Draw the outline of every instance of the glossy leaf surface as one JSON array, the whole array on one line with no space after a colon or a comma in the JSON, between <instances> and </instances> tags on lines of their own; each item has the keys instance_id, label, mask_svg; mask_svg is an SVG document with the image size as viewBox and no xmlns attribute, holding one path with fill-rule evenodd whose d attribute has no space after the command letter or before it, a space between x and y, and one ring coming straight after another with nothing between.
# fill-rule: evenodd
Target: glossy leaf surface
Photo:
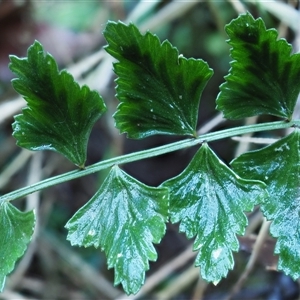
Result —
<instances>
[{"instance_id":1,"label":"glossy leaf surface","mask_svg":"<svg viewBox=\"0 0 300 300\"><path fill-rule=\"evenodd\" d=\"M202 92L213 72L203 60L197 59L187 59L180 55L177 50L167 41L161 43L157 36L149 32L142 36L134 24L126 25L122 23L108 22L104 34L108 44L106 51L119 61L114 64L114 70L118 77L117 82L117 97L120 103L114 116L117 128L123 133L127 132L129 138L142 138L156 134L195 135L200 97Z\"/></svg>"},{"instance_id":2,"label":"glossy leaf surface","mask_svg":"<svg viewBox=\"0 0 300 300\"><path fill-rule=\"evenodd\" d=\"M54 59L50 54L44 52L42 45L36 41L28 50L28 57L24 58L19 58L15 56L10 56L11 62L9 66L12 72L16 74L18 78L12 80L13 87L18 93L22 95L27 102L27 107L22 110L22 114L16 115L13 127L14 130L13 135L17 140L17 144L22 147L31 150L51 150L56 151L64 155L72 162L80 167L83 167L86 159L86 152L87 144L91 129L95 123L106 109L105 105L102 99L96 91L92 91L86 86L80 87L69 73L64 70L60 72Z\"/></svg>"},{"instance_id":3,"label":"glossy leaf surface","mask_svg":"<svg viewBox=\"0 0 300 300\"><path fill-rule=\"evenodd\" d=\"M194 250L199 251L196 260L196 266L200 266L200 271L203 278L208 281L216 283L226 276L229 269L232 269L234 265L232 251L238 251L239 245L236 234L243 235L247 221L244 211L251 211L254 205L262 201L264 194L264 184L260 182L244 180L239 177L223 163L219 159L208 146L207 144L203 144L196 154L191 162L185 170L178 176L163 183L163 186L170 188L170 218L173 223L180 222L180 231L185 232L188 238L196 237L194 244Z\"/></svg>"},{"instance_id":4,"label":"glossy leaf surface","mask_svg":"<svg viewBox=\"0 0 300 300\"><path fill-rule=\"evenodd\" d=\"M168 217L168 190L165 188L155 188L146 186L130 176L115 166L112 169L104 182L94 197L73 216L66 226L69 231L67 239L74 245L87 247L92 246L99 247L106 252L109 268L115 267L115 284L122 283L124 289L127 294L135 293L139 290L145 279L145 271L149 269L149 260L153 261L157 259L157 254L152 243L159 243L165 233L166 227L165 223Z\"/></svg>"},{"instance_id":5,"label":"glossy leaf surface","mask_svg":"<svg viewBox=\"0 0 300 300\"><path fill-rule=\"evenodd\" d=\"M246 153L237 158L232 162L232 166L237 173L246 178L262 180L267 184L267 189L269 193L269 197L261 204L261 208L264 214L269 220L273 220L270 227L270 231L273 237L278 238L275 249L275 253L279 254L278 269L283 271L295 279L300 277L300 267L299 263L300 259L300 238L299 234L300 228L300 207L299 203L300 187L300 134L298 129L288 136L278 141L271 145L259 150Z\"/></svg>"},{"instance_id":6,"label":"glossy leaf surface","mask_svg":"<svg viewBox=\"0 0 300 300\"><path fill-rule=\"evenodd\" d=\"M233 59L229 75L225 76L226 82L220 86L220 92L217 99L217 108L223 112L226 118L233 119L237 119L257 115L265 114L277 116L287 119L291 118L300 89L300 53L291 55L292 47L283 39L278 39L278 32L274 29L270 29L266 30L265 24L261 18L255 19L248 13L238 17L226 26L226 31L229 36L228 43L232 46L231 53Z\"/></svg>"},{"instance_id":7,"label":"glossy leaf surface","mask_svg":"<svg viewBox=\"0 0 300 300\"><path fill-rule=\"evenodd\" d=\"M0 246L0 291L2 291L4 286L6 276L13 270L16 262L24 253L32 237L34 229L35 221L35 216L33 210L25 213L20 211L15 207L9 203L3 201L0 205Z\"/></svg>"}]
</instances>

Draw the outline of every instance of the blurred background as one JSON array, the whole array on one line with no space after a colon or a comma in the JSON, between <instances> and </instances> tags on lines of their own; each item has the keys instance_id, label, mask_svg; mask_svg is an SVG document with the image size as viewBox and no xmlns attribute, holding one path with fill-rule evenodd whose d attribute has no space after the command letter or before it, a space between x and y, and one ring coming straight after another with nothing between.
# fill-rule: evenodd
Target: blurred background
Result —
<instances>
[{"instance_id":1,"label":"blurred background","mask_svg":"<svg viewBox=\"0 0 300 300\"><path fill-rule=\"evenodd\" d=\"M167 39L186 57L203 58L214 70L214 75L206 87L201 100L199 115L199 133L223 129L228 127L258 122L276 120L271 117L250 118L242 121L226 121L215 109L215 100L219 92L219 87L230 67L229 48L224 26L241 13L249 11L256 17L262 17L268 27L278 28L279 37L284 37L293 45L295 53L299 51L299 34L300 24L299 1L243 1L233 0L213 1L78 1L0 0L0 195L49 177L75 169L73 165L59 154L48 152L32 152L18 148L12 135L13 116L19 113L26 103L13 91L10 82L14 75L8 69L9 55L26 56L27 48L36 40L40 41L46 50L54 56L61 69L66 68L80 83L100 92L108 107L108 111L94 127L89 143L87 165L118 155L162 145L180 139L180 137L161 136L151 137L139 141L127 139L114 128L113 114L118 103L115 97L115 77L112 71L112 61L102 48L105 44L102 33L108 20L121 20L126 23L133 22L144 32L149 30L157 34L161 41ZM158 261L151 263L143 289L135 296L125 296L120 286L113 287L113 270L107 270L105 255L99 249L71 247L66 240L67 232L64 227L69 218L92 197L105 177L106 171L56 186L13 203L24 210L36 209L38 220L34 238L23 258L19 260L14 271L7 279L5 290L0 295L0 299L201 299L209 300L230 299L261 299L278 300L299 299L299 284L276 270L277 259L273 254L275 242L267 233L268 225L258 209L248 215L249 223L245 236L239 238L241 246L239 252L235 254L235 269L216 286L208 284L199 278L199 269L193 266L195 255L192 251L192 242L178 231L178 225L168 224L168 232L160 244L156 246L159 256ZM148 185L157 186L165 180L180 173L187 165L197 149L191 148L158 157L124 165L122 169ZM224 162L228 163L239 154L247 150L261 147L286 133L282 131L272 132L215 142L210 145Z\"/></svg>"}]
</instances>

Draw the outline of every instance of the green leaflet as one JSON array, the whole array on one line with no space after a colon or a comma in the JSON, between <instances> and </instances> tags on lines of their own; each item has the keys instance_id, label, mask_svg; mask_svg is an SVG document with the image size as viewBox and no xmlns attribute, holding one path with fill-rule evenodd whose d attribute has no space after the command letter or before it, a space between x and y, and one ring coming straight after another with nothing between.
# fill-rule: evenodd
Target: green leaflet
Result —
<instances>
[{"instance_id":1,"label":"green leaflet","mask_svg":"<svg viewBox=\"0 0 300 300\"><path fill-rule=\"evenodd\" d=\"M26 101L28 106L22 110L22 114L17 115L13 124L13 135L17 140L17 144L22 147L31 150L51 150L59 152L65 156L76 165L83 168L85 163L88 138L94 124L100 117L106 109L105 105L102 99L96 91L92 91L86 86L80 87L71 75L64 70L60 72L54 59L50 54L45 54L42 45L36 41L28 50L28 58L19 58L15 56L10 56L11 62L9 66L12 72L16 74L18 78L12 80L13 88L23 96Z\"/></svg>"},{"instance_id":2,"label":"green leaflet","mask_svg":"<svg viewBox=\"0 0 300 300\"><path fill-rule=\"evenodd\" d=\"M272 236L278 238L275 249L275 253L279 254L278 269L283 271L295 279L300 277L300 254L299 250L300 246L300 238L299 234L300 228L300 207L299 203L300 187L300 181L299 177L300 171L300 133L297 128L293 133L269 146L256 151L249 152L242 155L235 159L231 164L233 168L237 173L246 178L261 180L267 184L267 189L269 193L269 197L261 204L261 208L267 219L273 220L270 229Z\"/></svg>"},{"instance_id":3,"label":"green leaflet","mask_svg":"<svg viewBox=\"0 0 300 300\"><path fill-rule=\"evenodd\" d=\"M91 246L100 247L105 251L108 261L108 268L115 267L115 284L122 283L124 289L126 293L137 293L144 281L145 277L145 271L149 269L149 265L148 260L153 261L157 259L157 254L152 243L159 243L165 233L166 227L165 223L168 218L168 190L165 188L157 188L146 186L119 169L119 166L114 166L98 191L89 202L78 211L69 221L65 226L69 231L67 239L74 245L87 247Z\"/></svg>"},{"instance_id":4,"label":"green leaflet","mask_svg":"<svg viewBox=\"0 0 300 300\"><path fill-rule=\"evenodd\" d=\"M232 251L238 251L239 245L236 234L242 235L247 224L247 219L243 212L252 210L254 205L261 202L266 196L263 183L258 181L251 181L242 179L220 161L207 144L203 144L194 157L186 169L178 176L165 182L162 186L170 188L170 217L172 223L180 222L179 230L186 233L188 238L196 237L194 244L194 249L199 251L196 260L196 266L200 266L201 275L206 281L217 283L227 275L229 269L232 269L234 265Z\"/></svg>"},{"instance_id":5,"label":"green leaflet","mask_svg":"<svg viewBox=\"0 0 300 300\"><path fill-rule=\"evenodd\" d=\"M35 215L33 211L30 211L25 213L20 211L15 207L9 203L3 201L0 205L0 251L0 292L2 292L7 274L9 274L14 268L16 262L24 253L32 237L34 229L35 223Z\"/></svg>"},{"instance_id":6,"label":"green leaflet","mask_svg":"<svg viewBox=\"0 0 300 300\"><path fill-rule=\"evenodd\" d=\"M226 118L233 119L238 119L251 116L265 114L273 115L287 119L291 119L294 108L300 89L300 53L291 55L292 47L283 39L278 40L278 32L274 29L266 30L263 20L259 17L256 21L248 12L247 14L241 15L226 26L226 31L230 38L228 42L232 47L231 52L232 61L230 72L225 78L226 82L221 85L219 94L217 100L217 109L223 112Z\"/></svg>"},{"instance_id":7,"label":"green leaflet","mask_svg":"<svg viewBox=\"0 0 300 300\"><path fill-rule=\"evenodd\" d=\"M204 60L196 59L187 59L178 54L178 50L171 45L168 41L160 42L157 36L149 32L142 36L134 24L126 25L120 22L108 22L104 34L108 44L106 51L118 60L114 65L114 70L118 77L117 82L117 97L120 103L114 116L117 127L121 133L127 132L128 137L138 139L157 134L195 135L200 97L202 92L213 72Z\"/></svg>"}]
</instances>

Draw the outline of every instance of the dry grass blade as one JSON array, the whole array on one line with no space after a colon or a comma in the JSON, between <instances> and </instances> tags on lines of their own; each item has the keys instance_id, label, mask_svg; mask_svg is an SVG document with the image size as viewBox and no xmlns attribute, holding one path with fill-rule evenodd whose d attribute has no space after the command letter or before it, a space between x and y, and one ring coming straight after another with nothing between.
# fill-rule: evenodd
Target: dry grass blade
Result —
<instances>
[{"instance_id":1,"label":"dry grass blade","mask_svg":"<svg viewBox=\"0 0 300 300\"><path fill-rule=\"evenodd\" d=\"M242 2L234 0L228 0L228 1L233 7L238 14L241 14L246 12L247 11L245 7Z\"/></svg>"},{"instance_id":2,"label":"dry grass blade","mask_svg":"<svg viewBox=\"0 0 300 300\"><path fill-rule=\"evenodd\" d=\"M22 150L5 169L1 172L0 177L0 189L4 187L10 180L12 176L18 172L25 164L32 155L33 153L27 150Z\"/></svg>"},{"instance_id":3,"label":"dry grass blade","mask_svg":"<svg viewBox=\"0 0 300 300\"><path fill-rule=\"evenodd\" d=\"M24 107L26 103L24 99L20 97L17 98L0 104L0 125L3 123L13 115L20 111L22 107Z\"/></svg>"},{"instance_id":4,"label":"dry grass blade","mask_svg":"<svg viewBox=\"0 0 300 300\"><path fill-rule=\"evenodd\" d=\"M192 251L192 247L190 246L184 251L171 261L165 265L163 266L156 272L152 275L147 278L145 284L141 289L136 295L127 296L126 293L120 296L115 300L131 300L138 299L143 296L147 294L151 291L164 280L171 275L174 271L187 264L189 260L195 257L196 253ZM199 271L197 268L197 272L199 273ZM195 267L192 268L196 269Z\"/></svg>"},{"instance_id":5,"label":"dry grass blade","mask_svg":"<svg viewBox=\"0 0 300 300\"><path fill-rule=\"evenodd\" d=\"M188 268L188 269L184 271L179 275L170 283L166 286L167 287L155 295L157 300L158 299L162 299L167 300L177 295L188 287L194 282L196 281L199 276L199 268L197 268L193 265Z\"/></svg>"},{"instance_id":6,"label":"dry grass blade","mask_svg":"<svg viewBox=\"0 0 300 300\"><path fill-rule=\"evenodd\" d=\"M93 286L94 290L109 299L114 299L120 295L120 291L112 286L111 283L100 274L89 264L84 261L80 256L60 242L61 241L51 234L45 232L40 238L39 242L41 247L46 247L57 253L60 263L58 263L61 267L66 266L66 269L62 268L62 271L66 271L68 277L76 276L76 281L80 280L83 286L88 285Z\"/></svg>"},{"instance_id":7,"label":"dry grass blade","mask_svg":"<svg viewBox=\"0 0 300 300\"><path fill-rule=\"evenodd\" d=\"M298 11L290 5L287 4L282 2L269 0L269 1L260 0L256 0L257 4L261 6L266 10L275 16L280 20L290 27L293 30L297 33L298 31L299 33L300 16L300 12Z\"/></svg>"},{"instance_id":8,"label":"dry grass blade","mask_svg":"<svg viewBox=\"0 0 300 300\"><path fill-rule=\"evenodd\" d=\"M254 267L261 249L266 238L267 237L270 224L270 221L266 221L265 217L263 223L256 240L252 253L244 271L241 275L239 279L236 283L231 290L229 294L224 300L229 300L240 291L240 290L249 276Z\"/></svg>"},{"instance_id":9,"label":"dry grass blade","mask_svg":"<svg viewBox=\"0 0 300 300\"><path fill-rule=\"evenodd\" d=\"M22 258L17 267L9 278L7 286L10 290L16 288L19 284L30 265L32 261L33 256L36 250L36 239L38 232L39 221L38 217L40 192L38 192L28 196L26 199L26 211L35 210L36 212L36 224L34 234L31 242L28 246L27 250L25 254ZM42 152L35 154L32 158L28 174L28 178L27 183L29 185L37 182L42 179L42 171L41 167L42 161Z\"/></svg>"}]
</instances>

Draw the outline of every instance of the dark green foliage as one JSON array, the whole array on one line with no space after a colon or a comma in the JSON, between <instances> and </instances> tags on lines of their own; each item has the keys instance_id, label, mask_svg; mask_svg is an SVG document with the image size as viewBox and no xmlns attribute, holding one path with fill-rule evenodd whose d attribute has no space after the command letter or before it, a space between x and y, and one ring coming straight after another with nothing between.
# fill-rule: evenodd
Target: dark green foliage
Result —
<instances>
[{"instance_id":1,"label":"dark green foliage","mask_svg":"<svg viewBox=\"0 0 300 300\"><path fill-rule=\"evenodd\" d=\"M287 119L291 118L298 95L300 91L300 54L292 54L292 47L283 39L278 40L278 32L274 29L270 29L266 30L264 22L261 18L255 19L248 13L239 17L226 26L226 31L229 36L228 43L232 46L231 55L233 59L229 73L226 77L226 82L220 88L221 91L217 99L217 109L223 112L226 118L233 119L238 119L251 116L265 114L277 116Z\"/></svg>"},{"instance_id":2,"label":"dark green foliage","mask_svg":"<svg viewBox=\"0 0 300 300\"><path fill-rule=\"evenodd\" d=\"M67 239L70 240L71 244L87 247L91 246L100 247L105 251L108 261L108 268L115 267L115 284L122 283L124 289L128 294L133 293L137 293L144 281L145 277L145 271L149 269L149 265L148 260L153 261L157 259L157 254L152 243L159 243L165 232L166 227L165 223L168 218L168 190L165 188L158 188L148 187L125 173L115 165L98 191L91 200L76 213L69 221L66 226L69 231Z\"/></svg>"},{"instance_id":3,"label":"dark green foliage","mask_svg":"<svg viewBox=\"0 0 300 300\"><path fill-rule=\"evenodd\" d=\"M197 153L186 169L178 176L165 182L163 186L170 188L170 216L172 223L180 222L180 231L185 232L188 238L196 237L194 244L194 249L199 251L196 260L196 266L200 266L200 272L203 278L210 282L218 283L221 279L227 275L229 269L232 269L234 264L232 251L238 251L239 245L236 234L243 235L247 223L247 219L243 212L252 210L254 205L261 202L267 194L264 191L264 185L262 182L245 180L239 177L223 163L219 159L205 143Z\"/></svg>"},{"instance_id":4,"label":"dark green foliage","mask_svg":"<svg viewBox=\"0 0 300 300\"><path fill-rule=\"evenodd\" d=\"M0 263L0 291L2 291L4 286L6 275L14 269L15 263L24 253L32 237L34 229L35 221L35 216L33 210L25 213L20 211L9 203L2 202L0 205Z\"/></svg>"},{"instance_id":5,"label":"dark green foliage","mask_svg":"<svg viewBox=\"0 0 300 300\"><path fill-rule=\"evenodd\" d=\"M96 164L89 170L101 170L105 167L113 167L93 198L76 212L66 225L68 232L67 238L72 245L100 247L106 254L109 268L115 268L115 284L121 283L126 293L137 293L144 281L149 262L158 259L153 243L159 243L165 233L168 218L174 223L180 222L180 231L185 232L188 238L195 238L194 250L198 251L196 263L203 278L216 284L234 267L233 252L239 249L237 235L243 235L248 222L244 212L253 210L254 205L260 205L266 217L273 221L270 230L272 235L278 239L275 251L280 256L278 268L295 279L300 277L299 201L300 135L299 129L275 143L260 150L243 154L232 162L233 171L221 161L204 140L213 137L210 141L248 132L291 127L299 127L300 120L273 122L248 126L228 129L197 137L196 127L200 97L213 72L203 60L183 58L167 40L161 43L157 37L148 31L144 36L133 24L108 22L104 34L108 44L106 51L119 61L114 64L114 70L117 76L117 97L120 103L114 116L117 128L129 137L138 139L157 134L171 134L192 137L177 144L164 145L169 152L199 143L203 144L185 170L177 176L166 181L159 187L149 187L128 175L116 165L151 156L149 151L131 154ZM13 125L14 133L18 145L31 150L53 150L59 152L81 168L84 167L88 138L92 127L106 109L102 98L86 86L80 87L66 71L59 72L55 61L51 55L45 54L42 45L36 42L28 49L28 57L23 59L11 56L10 68L19 77L13 80L13 86L26 100L28 106L16 117ZM267 29L261 19L255 20L248 12L232 21L226 28L231 46L232 66L217 98L217 108L223 112L226 118L235 119L264 114L274 115L286 119L291 119L300 89L300 54L291 55L291 46L284 40L278 40L277 30ZM12 270L16 261L24 252L33 232L34 216L32 212L22 213L7 202L21 196L16 192L0 198L0 216L1 220L0 249L1 268L0 275L0 289L4 284L5 276ZM59 176L60 181L77 178L78 172ZM51 179L46 179L41 189L50 186ZM159 156L162 147L152 149Z\"/></svg>"},{"instance_id":6,"label":"dark green foliage","mask_svg":"<svg viewBox=\"0 0 300 300\"><path fill-rule=\"evenodd\" d=\"M116 121L116 126L122 133L127 132L129 138L142 138L156 134L170 134L195 136L200 98L202 92L213 73L204 60L187 59L178 54L178 50L167 41L160 43L159 38L148 31L144 36L139 31L134 24L126 25L122 23L108 22L104 34L108 44L106 51L118 60L114 65L114 71L118 75L117 84L117 97L120 103L114 117Z\"/></svg>"},{"instance_id":7,"label":"dark green foliage","mask_svg":"<svg viewBox=\"0 0 300 300\"><path fill-rule=\"evenodd\" d=\"M92 128L94 124L100 117L106 109L105 105L102 99L96 91L92 91L86 86L80 87L74 79L68 72L64 71L59 72L57 65L53 57L49 54L45 54L42 45L36 41L28 50L28 58L19 58L14 56L10 56L11 62L9 68L19 77L12 81L13 86L17 92L21 94L26 101L28 106L22 110L22 114L15 116L15 121L13 125L14 130L13 135L17 140L17 144L22 147L31 150L51 150L56 151L64 155L72 162L83 169L86 158L86 151L88 139Z\"/></svg>"},{"instance_id":8,"label":"dark green foliage","mask_svg":"<svg viewBox=\"0 0 300 300\"><path fill-rule=\"evenodd\" d=\"M267 189L269 196L261 204L262 211L269 220L273 220L270 229L271 234L278 239L276 244L275 253L279 254L278 269L290 275L295 279L300 278L300 255L299 251L300 239L299 233L300 229L300 205L299 207L300 183L299 177L300 171L300 133L298 128L293 133L273 144L257 151L249 152L242 155L233 161L231 165L237 173L246 178L261 180L267 184Z\"/></svg>"}]
</instances>

